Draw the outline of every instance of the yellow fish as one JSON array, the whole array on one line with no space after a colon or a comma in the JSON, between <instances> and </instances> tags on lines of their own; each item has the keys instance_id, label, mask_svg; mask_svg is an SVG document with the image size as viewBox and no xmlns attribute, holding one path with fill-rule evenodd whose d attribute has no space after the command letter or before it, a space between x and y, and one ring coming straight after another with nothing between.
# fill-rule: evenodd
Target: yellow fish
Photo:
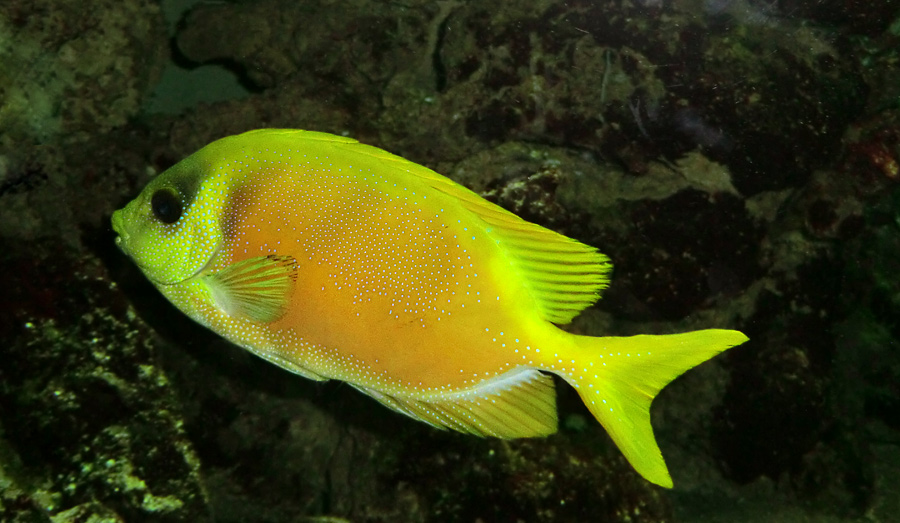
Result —
<instances>
[{"instance_id":1,"label":"yellow fish","mask_svg":"<svg viewBox=\"0 0 900 523\"><path fill-rule=\"evenodd\" d=\"M314 380L341 379L394 410L434 426L477 435L507 438L545 436L558 430L553 373L572 385L636 470L652 483L671 488L672 482L652 431L649 409L655 395L676 376L747 338L738 331L708 330L665 336L593 337L574 335L558 329L598 299L612 265L594 248L524 220L423 166L348 138L308 131L264 129L216 140L155 178L137 198L111 216L117 244L176 307L227 339L284 368Z\"/></svg>"}]
</instances>

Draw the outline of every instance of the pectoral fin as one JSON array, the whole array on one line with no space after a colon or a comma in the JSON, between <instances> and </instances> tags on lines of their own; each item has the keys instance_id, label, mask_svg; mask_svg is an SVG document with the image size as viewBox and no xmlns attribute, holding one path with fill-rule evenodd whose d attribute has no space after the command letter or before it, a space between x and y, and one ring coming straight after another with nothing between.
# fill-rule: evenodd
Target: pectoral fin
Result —
<instances>
[{"instance_id":1,"label":"pectoral fin","mask_svg":"<svg viewBox=\"0 0 900 523\"><path fill-rule=\"evenodd\" d=\"M291 256L270 255L248 259L234 264L214 274L204 277L215 304L230 316L241 318L256 322L269 323L279 319L287 309L297 275L297 261Z\"/></svg>"}]
</instances>

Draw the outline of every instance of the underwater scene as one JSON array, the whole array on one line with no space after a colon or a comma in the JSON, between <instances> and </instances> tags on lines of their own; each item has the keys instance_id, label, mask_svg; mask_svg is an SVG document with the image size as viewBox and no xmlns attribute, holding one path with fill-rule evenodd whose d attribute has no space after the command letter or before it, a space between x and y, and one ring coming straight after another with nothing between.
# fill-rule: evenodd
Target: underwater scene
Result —
<instances>
[{"instance_id":1,"label":"underwater scene","mask_svg":"<svg viewBox=\"0 0 900 523\"><path fill-rule=\"evenodd\" d=\"M225 0L1 0L0 22L0 522L222 522L309 523L386 522L893 522L900 514L900 0Z\"/></svg>"}]
</instances>

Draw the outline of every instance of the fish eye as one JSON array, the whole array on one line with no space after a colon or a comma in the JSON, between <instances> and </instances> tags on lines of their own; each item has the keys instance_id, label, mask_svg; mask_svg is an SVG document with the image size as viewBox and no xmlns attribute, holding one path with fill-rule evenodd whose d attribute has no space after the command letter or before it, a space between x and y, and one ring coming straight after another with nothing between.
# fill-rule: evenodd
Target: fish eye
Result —
<instances>
[{"instance_id":1,"label":"fish eye","mask_svg":"<svg viewBox=\"0 0 900 523\"><path fill-rule=\"evenodd\" d=\"M152 195L151 202L151 208L155 217L165 224L172 224L179 220L182 214L182 205L180 200L176 194L170 189L162 189L157 191Z\"/></svg>"}]
</instances>

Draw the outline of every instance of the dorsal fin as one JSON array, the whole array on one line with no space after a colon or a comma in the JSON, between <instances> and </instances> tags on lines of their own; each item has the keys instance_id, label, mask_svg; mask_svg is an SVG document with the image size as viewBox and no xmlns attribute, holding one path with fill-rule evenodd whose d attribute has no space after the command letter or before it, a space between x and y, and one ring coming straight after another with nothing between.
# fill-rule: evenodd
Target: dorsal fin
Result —
<instances>
[{"instance_id":1,"label":"dorsal fin","mask_svg":"<svg viewBox=\"0 0 900 523\"><path fill-rule=\"evenodd\" d=\"M537 437L551 434L557 431L557 419L554 384L551 376L543 374L533 368L512 371L467 390L437 396L433 399L416 399L393 396L371 388L353 385L358 389L394 410L439 428L445 428L475 435L505 438Z\"/></svg>"},{"instance_id":2,"label":"dorsal fin","mask_svg":"<svg viewBox=\"0 0 900 523\"><path fill-rule=\"evenodd\" d=\"M341 145L386 162L392 162L397 169L417 177L433 188L457 199L466 209L480 217L488 225L487 232L499 241L522 276L544 319L557 324L566 324L587 307L594 303L608 283L608 274L612 267L607 257L594 248L528 221L484 199L472 191L429 169L377 148L357 143L345 143Z\"/></svg>"},{"instance_id":3,"label":"dorsal fin","mask_svg":"<svg viewBox=\"0 0 900 523\"><path fill-rule=\"evenodd\" d=\"M611 265L606 257L594 248L535 224L528 222L509 212L484 200L466 201L462 204L490 225L488 232L498 239L509 255L513 264L524 278L525 283L538 305L545 320L558 324L565 324L598 299L601 290L607 286Z\"/></svg>"}]
</instances>

